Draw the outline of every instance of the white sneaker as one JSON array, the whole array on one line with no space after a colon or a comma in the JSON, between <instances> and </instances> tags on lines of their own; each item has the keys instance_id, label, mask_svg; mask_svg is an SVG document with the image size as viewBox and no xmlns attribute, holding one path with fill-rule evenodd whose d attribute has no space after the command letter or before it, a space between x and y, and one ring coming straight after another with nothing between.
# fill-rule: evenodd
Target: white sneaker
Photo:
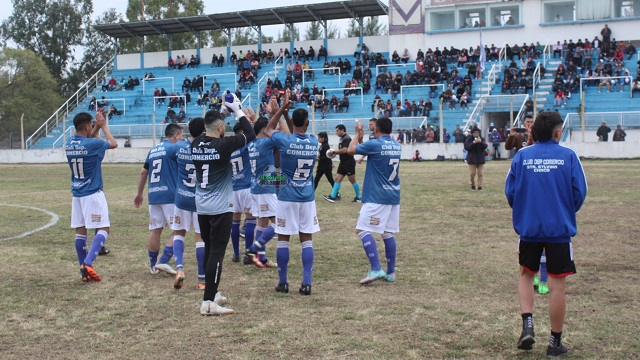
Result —
<instances>
[{"instance_id":1,"label":"white sneaker","mask_svg":"<svg viewBox=\"0 0 640 360\"><path fill-rule=\"evenodd\" d=\"M178 273L168 264L157 263L154 268L157 270L162 271L171 275L175 275Z\"/></svg>"},{"instance_id":2,"label":"white sneaker","mask_svg":"<svg viewBox=\"0 0 640 360\"><path fill-rule=\"evenodd\" d=\"M150 267L150 272L152 275L156 275L159 274L159 270L155 269L155 267L153 266Z\"/></svg>"},{"instance_id":3,"label":"white sneaker","mask_svg":"<svg viewBox=\"0 0 640 360\"><path fill-rule=\"evenodd\" d=\"M223 305L227 302L227 298L224 296L219 292L217 292L214 298L214 302L219 305Z\"/></svg>"},{"instance_id":4,"label":"white sneaker","mask_svg":"<svg viewBox=\"0 0 640 360\"><path fill-rule=\"evenodd\" d=\"M220 315L235 314L234 310L227 308L223 307L219 305L213 301L203 301L200 310L201 315Z\"/></svg>"}]
</instances>

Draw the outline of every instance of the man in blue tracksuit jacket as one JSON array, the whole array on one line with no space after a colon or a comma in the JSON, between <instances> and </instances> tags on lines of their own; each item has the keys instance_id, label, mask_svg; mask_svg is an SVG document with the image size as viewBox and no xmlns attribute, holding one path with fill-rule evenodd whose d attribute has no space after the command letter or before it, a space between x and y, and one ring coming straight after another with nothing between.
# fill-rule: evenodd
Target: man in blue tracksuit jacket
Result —
<instances>
[{"instance_id":1,"label":"man in blue tracksuit jacket","mask_svg":"<svg viewBox=\"0 0 640 360\"><path fill-rule=\"evenodd\" d=\"M562 118L556 112L541 112L533 123L532 132L536 141L534 145L521 149L515 156L506 180L505 193L509 203L513 210L512 215L514 229L520 237L519 246L519 262L521 266L519 286L518 290L523 326L522 334L517 345L519 349L530 350L535 342L532 316L534 295L533 286L534 275L538 272L541 254L545 250L549 276L551 337L547 351L547 355L552 357L565 355L568 351L561 343L561 334L566 310L565 291L565 276L576 273L571 242L571 238L577 234L576 213L581 207L587 194L586 178L580 161L574 151L558 144L562 134Z\"/></svg>"}]
</instances>

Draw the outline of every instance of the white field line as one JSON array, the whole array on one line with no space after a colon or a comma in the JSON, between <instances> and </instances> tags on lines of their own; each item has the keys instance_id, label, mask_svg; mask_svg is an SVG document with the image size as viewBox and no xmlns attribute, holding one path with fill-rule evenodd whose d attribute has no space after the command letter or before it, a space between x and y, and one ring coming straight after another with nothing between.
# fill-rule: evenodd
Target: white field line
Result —
<instances>
[{"instance_id":1,"label":"white field line","mask_svg":"<svg viewBox=\"0 0 640 360\"><path fill-rule=\"evenodd\" d=\"M43 212L51 216L51 218L49 222L43 226L23 233L15 236L0 239L0 242L10 240L22 238L46 229L56 224L59 220L59 216L56 214L48 210L40 208L28 206L18 205L12 204L0 203L0 206L6 206L22 208Z\"/></svg>"}]
</instances>

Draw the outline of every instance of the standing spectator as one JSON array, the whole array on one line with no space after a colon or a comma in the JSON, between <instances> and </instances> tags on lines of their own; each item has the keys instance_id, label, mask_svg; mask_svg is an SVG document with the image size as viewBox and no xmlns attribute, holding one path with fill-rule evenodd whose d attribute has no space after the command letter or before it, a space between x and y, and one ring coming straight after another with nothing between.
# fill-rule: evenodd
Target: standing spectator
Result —
<instances>
[{"instance_id":1,"label":"standing spectator","mask_svg":"<svg viewBox=\"0 0 640 360\"><path fill-rule=\"evenodd\" d=\"M626 133L624 130L623 131L620 124L618 124L615 131L614 130L613 139L611 139L615 142L616 141L625 141Z\"/></svg>"},{"instance_id":2,"label":"standing spectator","mask_svg":"<svg viewBox=\"0 0 640 360\"><path fill-rule=\"evenodd\" d=\"M549 308L551 327L551 335L547 349L547 357L557 357L565 355L568 351L560 341L566 312L565 290L566 286L566 276L576 273L571 238L576 235L576 212L580 210L587 193L586 177L579 159L574 151L558 144L562 135L562 119L557 112L541 112L532 126L537 143L516 154L506 179L505 194L509 204L513 210L512 216L514 229L519 235L519 254L520 274L518 294L523 325L521 335L517 345L517 349L532 350L535 339L533 316L534 294L533 290L534 274L538 272L542 251L546 254L550 295ZM553 193L555 196L540 196L541 193Z\"/></svg>"},{"instance_id":3,"label":"standing spectator","mask_svg":"<svg viewBox=\"0 0 640 360\"><path fill-rule=\"evenodd\" d=\"M505 150L510 150L515 149L516 153L521 149L526 146L533 144L533 138L530 136L531 132L531 127L533 123L533 117L531 114L527 114L523 123L524 132L518 132L517 128L513 127L509 130L509 134L506 140L505 145Z\"/></svg>"},{"instance_id":4,"label":"standing spectator","mask_svg":"<svg viewBox=\"0 0 640 360\"><path fill-rule=\"evenodd\" d=\"M596 133L597 136L599 141L607 142L608 140L608 135L611 131L610 127L606 126L606 122L602 122L601 126L598 129Z\"/></svg>"},{"instance_id":5,"label":"standing spectator","mask_svg":"<svg viewBox=\"0 0 640 360\"><path fill-rule=\"evenodd\" d=\"M71 191L73 196L71 211L71 227L75 228L75 244L82 280L98 282L102 280L93 267L93 262L101 251L109 235L110 225L108 206L103 190L101 165L106 150L117 148L117 143L111 134L105 121L105 109L99 109L96 115L96 124L92 129L92 118L90 114L83 112L76 115L73 122L77 133L66 142L66 155L71 171ZM87 229L95 229L95 235L87 252ZM100 128L105 135L106 141L99 136Z\"/></svg>"},{"instance_id":6,"label":"standing spectator","mask_svg":"<svg viewBox=\"0 0 640 360\"><path fill-rule=\"evenodd\" d=\"M602 41L603 45L605 44L609 44L611 40L611 35L612 33L607 24L605 24L603 29L602 29L600 33L602 37Z\"/></svg>"},{"instance_id":7,"label":"standing spectator","mask_svg":"<svg viewBox=\"0 0 640 360\"><path fill-rule=\"evenodd\" d=\"M462 130L458 124L455 129L453 134L455 143L464 143L465 137Z\"/></svg>"},{"instance_id":8,"label":"standing spectator","mask_svg":"<svg viewBox=\"0 0 640 360\"><path fill-rule=\"evenodd\" d=\"M499 150L501 140L502 140L497 128L494 128L489 136L489 140L490 140L494 149L493 158L495 160L501 158Z\"/></svg>"},{"instance_id":9,"label":"standing spectator","mask_svg":"<svg viewBox=\"0 0 640 360\"><path fill-rule=\"evenodd\" d=\"M470 187L472 191L476 191L476 184L478 192L483 190L483 168L486 161L485 156L485 151L488 146L483 137L481 137L479 128L474 126L469 136L465 140L464 147L467 152L467 164L469 165ZM476 180L476 173L477 175L477 183Z\"/></svg>"},{"instance_id":10,"label":"standing spectator","mask_svg":"<svg viewBox=\"0 0 640 360\"><path fill-rule=\"evenodd\" d=\"M203 315L213 315L234 314L234 310L220 306L227 300L218 291L224 255L231 233L233 208L228 205L233 204L232 169L230 161L232 152L236 151L255 139L255 134L251 124L241 109L240 101L235 97L231 103L225 101L224 105L235 115L242 127L242 132L234 136L224 137L226 111L223 115L217 111L208 111L205 117L205 133L195 138L192 142L192 159L196 169L196 205L202 238L205 245L205 287L203 301L199 311Z\"/></svg>"}]
</instances>

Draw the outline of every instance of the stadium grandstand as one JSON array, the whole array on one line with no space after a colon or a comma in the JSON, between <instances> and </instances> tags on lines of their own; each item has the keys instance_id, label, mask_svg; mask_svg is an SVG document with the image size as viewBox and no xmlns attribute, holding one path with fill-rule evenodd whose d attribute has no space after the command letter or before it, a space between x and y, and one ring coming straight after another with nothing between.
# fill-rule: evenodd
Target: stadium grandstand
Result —
<instances>
[{"instance_id":1,"label":"stadium grandstand","mask_svg":"<svg viewBox=\"0 0 640 360\"><path fill-rule=\"evenodd\" d=\"M525 114L557 109L565 120L565 142L596 142L595 130L604 121L612 127L621 124L628 134L627 141L640 139L640 77L636 30L640 24L640 3L615 0L584 2L572 0L544 0L522 1L442 0L390 1L388 6L377 0L353 0L138 22L100 25L94 28L115 39L136 38L143 46L145 37L199 32L219 29L230 35L232 29L249 27L258 33L259 42L253 45L146 52L116 55L26 141L27 149L59 149L73 130L71 120L77 113L103 107L109 110L110 130L119 140L135 147L148 147L163 135L165 123L184 122L220 105L221 95L228 90L239 95L244 105L262 113L262 103L288 89L296 96L296 106L310 109L313 115L313 132L332 131L338 123L352 129L355 121L383 115L392 117L395 129L403 129L419 142L427 140L422 129L436 128L435 142L455 142L454 129L479 125L485 136L492 126L503 132L519 124ZM355 19L361 26L364 17L388 15L389 35L371 37L328 39L262 44L262 26L280 24L284 27L317 20L326 28L328 20ZM606 24L611 34L603 32ZM462 152L455 148L448 153Z\"/></svg>"}]
</instances>

